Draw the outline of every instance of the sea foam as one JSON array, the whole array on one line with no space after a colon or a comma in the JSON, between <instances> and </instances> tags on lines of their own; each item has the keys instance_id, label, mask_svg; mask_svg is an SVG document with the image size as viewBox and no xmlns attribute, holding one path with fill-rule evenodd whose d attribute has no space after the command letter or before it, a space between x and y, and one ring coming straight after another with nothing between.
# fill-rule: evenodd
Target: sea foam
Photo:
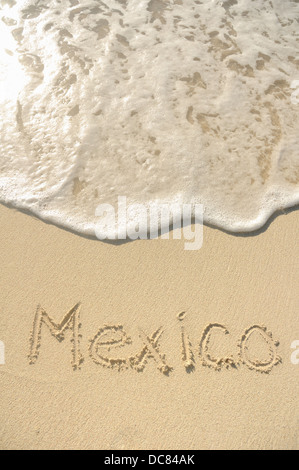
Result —
<instances>
[{"instance_id":1,"label":"sea foam","mask_svg":"<svg viewBox=\"0 0 299 470\"><path fill-rule=\"evenodd\" d=\"M126 196L129 201L150 205L156 202L200 203L204 205L204 221L231 231L250 231L261 227L273 212L299 203L299 81L298 31L299 5L297 0L201 0L59 0L0 0L0 119L1 135L0 160L0 201L32 212L43 218L85 234L94 234L96 207L105 202L117 206L117 196Z\"/></svg>"}]
</instances>

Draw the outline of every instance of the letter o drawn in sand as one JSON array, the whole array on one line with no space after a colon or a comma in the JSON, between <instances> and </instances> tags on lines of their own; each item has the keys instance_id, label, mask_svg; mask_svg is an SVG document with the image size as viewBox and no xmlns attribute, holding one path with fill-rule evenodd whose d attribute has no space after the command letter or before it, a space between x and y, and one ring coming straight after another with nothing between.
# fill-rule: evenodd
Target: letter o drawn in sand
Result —
<instances>
[{"instance_id":1,"label":"letter o drawn in sand","mask_svg":"<svg viewBox=\"0 0 299 470\"><path fill-rule=\"evenodd\" d=\"M3 342L1 340L0 342L0 365L5 365L5 346Z\"/></svg>"},{"instance_id":2,"label":"letter o drawn in sand","mask_svg":"<svg viewBox=\"0 0 299 470\"><path fill-rule=\"evenodd\" d=\"M279 342L274 340L271 332L268 332L266 327L262 325L254 325L247 329L241 339L240 343L238 344L239 348L239 357L241 362L246 365L249 369L257 371L263 373L269 373L274 366L282 362L281 357L277 353L277 349ZM258 334L263 338L269 349L269 361L264 361L250 358L249 353L248 340L254 333Z\"/></svg>"}]
</instances>

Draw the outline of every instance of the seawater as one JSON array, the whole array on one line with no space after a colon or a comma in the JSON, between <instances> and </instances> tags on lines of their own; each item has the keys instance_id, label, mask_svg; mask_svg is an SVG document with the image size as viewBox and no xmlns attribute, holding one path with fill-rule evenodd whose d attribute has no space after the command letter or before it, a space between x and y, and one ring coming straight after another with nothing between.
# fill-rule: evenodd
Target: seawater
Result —
<instances>
[{"instance_id":1,"label":"seawater","mask_svg":"<svg viewBox=\"0 0 299 470\"><path fill-rule=\"evenodd\" d=\"M108 0L104 1L88 0L0 0L0 201L33 212L42 218L85 234L93 234L97 219L95 213L99 204L111 204L116 207L118 196L126 196L129 202L149 205L157 203L199 203L204 205L204 221L231 231L250 231L261 227L273 212L299 203L299 2L295 0Z\"/></svg>"}]
</instances>

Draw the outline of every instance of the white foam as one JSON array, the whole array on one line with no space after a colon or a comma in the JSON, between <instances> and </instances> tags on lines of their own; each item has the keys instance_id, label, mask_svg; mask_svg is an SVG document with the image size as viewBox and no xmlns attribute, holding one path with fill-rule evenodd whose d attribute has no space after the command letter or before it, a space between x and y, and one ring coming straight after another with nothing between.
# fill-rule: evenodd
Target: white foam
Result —
<instances>
[{"instance_id":1,"label":"white foam","mask_svg":"<svg viewBox=\"0 0 299 470\"><path fill-rule=\"evenodd\" d=\"M299 3L291 0L225 0L119 0L99 1L91 0L31 1L0 0L0 124L1 136L0 159L0 201L37 213L41 217L85 234L94 234L96 207L101 203L109 203L117 207L117 196L127 196L128 201L149 204L154 201L187 203L192 201L205 204L205 221L232 231L248 231L260 228L274 211L299 203L299 109L298 90L293 86L299 78L299 60L297 51Z\"/></svg>"}]
</instances>

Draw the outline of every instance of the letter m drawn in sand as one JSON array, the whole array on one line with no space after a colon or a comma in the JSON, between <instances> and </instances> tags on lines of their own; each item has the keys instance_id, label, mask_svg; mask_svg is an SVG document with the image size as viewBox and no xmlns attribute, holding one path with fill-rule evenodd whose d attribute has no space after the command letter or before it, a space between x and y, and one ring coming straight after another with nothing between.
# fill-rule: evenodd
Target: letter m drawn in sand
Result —
<instances>
[{"instance_id":1,"label":"letter m drawn in sand","mask_svg":"<svg viewBox=\"0 0 299 470\"><path fill-rule=\"evenodd\" d=\"M55 323L41 306L38 305L33 325L33 330L30 339L30 352L28 356L29 358L30 364L34 364L38 359L40 350L42 325L44 323L49 329L52 335L59 341L64 340L64 336L67 329L72 329L72 366L74 370L78 369L83 361L83 358L80 352L80 334L79 336L80 322L79 315L81 303L78 303L65 315L60 323Z\"/></svg>"}]
</instances>

